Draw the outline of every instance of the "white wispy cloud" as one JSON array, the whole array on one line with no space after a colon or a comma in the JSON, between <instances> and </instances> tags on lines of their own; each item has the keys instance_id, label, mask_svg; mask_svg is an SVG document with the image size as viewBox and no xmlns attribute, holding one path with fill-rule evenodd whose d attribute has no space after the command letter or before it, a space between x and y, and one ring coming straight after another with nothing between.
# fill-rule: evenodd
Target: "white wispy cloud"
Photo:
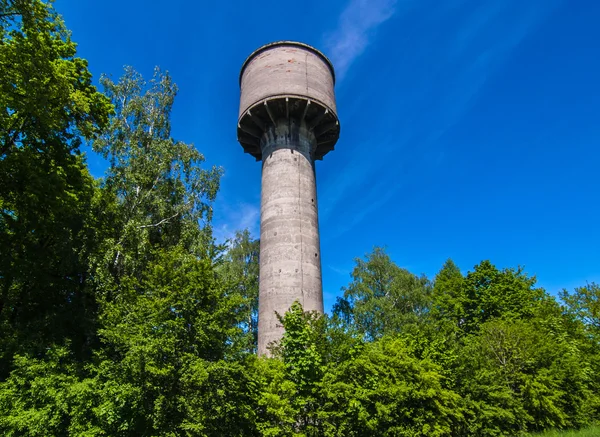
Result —
<instances>
[{"instance_id":1,"label":"white wispy cloud","mask_svg":"<svg viewBox=\"0 0 600 437\"><path fill-rule=\"evenodd\" d=\"M389 19L395 13L396 0L351 0L340 16L337 28L331 33L325 36L325 45L335 67L338 78L342 78L354 60L362 54L370 43L377 27Z\"/></svg>"},{"instance_id":2,"label":"white wispy cloud","mask_svg":"<svg viewBox=\"0 0 600 437\"><path fill-rule=\"evenodd\" d=\"M349 275L350 273L350 269L336 267L332 265L327 265L328 268L339 275Z\"/></svg>"},{"instance_id":3,"label":"white wispy cloud","mask_svg":"<svg viewBox=\"0 0 600 437\"><path fill-rule=\"evenodd\" d=\"M406 29L402 46L388 52L390 56L402 57L403 72L401 76L394 72L380 73L377 78L390 81L383 87L379 81L363 80L360 85L360 94L377 97L378 118L370 124L366 121L364 112L346 114L349 120L359 120L370 127L371 136L360 141L346 140L343 146L354 151L344 168L329 177L320 196L320 204L325 206L321 215L322 221L328 221L330 216L339 216L342 208L345 219L342 225L336 222L336 230L328 238L337 238L354 228L369 215L378 211L395 197L406 181L418 178L444 163L440 140L449 129L456 125L477 101L489 78L496 74L514 50L545 19L561 0L522 4L515 0L498 3L491 1L483 2L456 21L451 13L457 2L403 2L403 11L395 14L406 23L420 23ZM359 41L358 48L344 50L343 41L352 41L352 31L346 39L339 37L339 49L331 51L345 69L364 51L369 41L369 33L376 25L362 27L365 40ZM380 23L393 14L396 6L390 1L374 3L385 3L391 12L380 15ZM383 171L382 163L394 163L399 166L395 172ZM367 8L367 2L353 0L347 10L356 4ZM337 33L344 34L343 29L353 27L348 24L340 25ZM378 154L365 154L360 151L376 149ZM374 185L372 181L377 181L378 189L364 190ZM443 35L432 30L441 28L446 30ZM353 14L360 14L360 6L355 6ZM399 162L394 157L401 153L404 159ZM360 107L375 103L365 100ZM367 19L365 23L376 23L376 19ZM409 158L411 165L400 166ZM348 17L341 21L348 23L353 21ZM353 96L352 102L358 100L361 95ZM381 94L381 88L386 88L387 94ZM387 40L387 49L392 48ZM431 9L433 3L439 7Z\"/></svg>"},{"instance_id":4,"label":"white wispy cloud","mask_svg":"<svg viewBox=\"0 0 600 437\"><path fill-rule=\"evenodd\" d=\"M215 221L213 232L214 236L218 242L223 242L233 237L236 231L240 231L247 229L257 239L259 235L260 207L257 205L246 203L240 203L235 205L223 205L221 206L225 213L220 219Z\"/></svg>"},{"instance_id":5,"label":"white wispy cloud","mask_svg":"<svg viewBox=\"0 0 600 437\"><path fill-rule=\"evenodd\" d=\"M325 240L332 240L346 233L351 230L357 225L362 222L364 218L383 207L399 189L399 185L389 187L386 191L382 185L379 185L376 189L370 190L368 198L369 197L374 200L369 202L349 216L344 221L340 221L335 229L325 236ZM381 193L378 195L375 193Z\"/></svg>"}]
</instances>

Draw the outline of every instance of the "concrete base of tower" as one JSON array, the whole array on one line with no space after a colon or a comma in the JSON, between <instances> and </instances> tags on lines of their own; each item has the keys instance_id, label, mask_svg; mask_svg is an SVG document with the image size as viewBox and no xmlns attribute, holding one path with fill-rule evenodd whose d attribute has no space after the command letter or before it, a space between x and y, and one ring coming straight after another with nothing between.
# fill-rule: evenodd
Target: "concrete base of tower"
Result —
<instances>
[{"instance_id":1,"label":"concrete base of tower","mask_svg":"<svg viewBox=\"0 0 600 437\"><path fill-rule=\"evenodd\" d=\"M277 314L283 316L295 301L300 301L305 311L323 312L321 265L314 157L316 146L315 136L304 121L292 118L279 120L264 133L260 142L262 154L262 173L260 247L259 315L258 326L258 355L270 355L269 346L279 342L283 334L283 328Z\"/></svg>"}]
</instances>

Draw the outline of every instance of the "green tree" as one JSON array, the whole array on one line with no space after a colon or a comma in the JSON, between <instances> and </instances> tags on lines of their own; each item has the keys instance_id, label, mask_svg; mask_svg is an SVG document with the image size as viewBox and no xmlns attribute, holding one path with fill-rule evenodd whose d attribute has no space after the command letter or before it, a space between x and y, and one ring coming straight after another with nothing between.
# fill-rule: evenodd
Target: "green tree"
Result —
<instances>
[{"instance_id":1,"label":"green tree","mask_svg":"<svg viewBox=\"0 0 600 437\"><path fill-rule=\"evenodd\" d=\"M230 436L243 437L261 435L258 429L260 408L257 402L259 385L257 381L265 375L256 373L254 360L235 362L222 361L211 363L199 360L188 365L182 377L184 397L185 418L179 428L183 435L195 435L211 437ZM270 435L282 435L278 433Z\"/></svg>"},{"instance_id":2,"label":"green tree","mask_svg":"<svg viewBox=\"0 0 600 437\"><path fill-rule=\"evenodd\" d=\"M475 267L473 271L468 273L465 279L466 303L466 325L477 325L496 317L501 317L513 319L532 316L545 294L544 289L534 288L536 277L528 277L522 268L499 270L488 261L483 261Z\"/></svg>"},{"instance_id":3,"label":"green tree","mask_svg":"<svg viewBox=\"0 0 600 437\"><path fill-rule=\"evenodd\" d=\"M589 361L591 368L590 374L592 381L592 385L593 389L596 393L600 393L600 286L593 282L585 286L576 288L571 294L565 289L559 294L564 304L563 311L570 321L569 331L572 338L578 340L578 346L583 357ZM600 399L596 399L596 403L593 408L593 415L597 420L600 416Z\"/></svg>"},{"instance_id":4,"label":"green tree","mask_svg":"<svg viewBox=\"0 0 600 437\"><path fill-rule=\"evenodd\" d=\"M7 418L0 422L0 430L7 435L108 435L121 436L190 434L195 435L243 435L252 422L253 404L244 399L253 399L251 381L242 377L239 365L225 362L232 339L240 337L239 297L230 295L216 267L210 226L211 204L218 187L220 169L204 170L199 167L203 157L193 147L170 139L168 117L176 89L168 77L158 72L148 91L139 75L130 70L118 84L103 80L117 109L109 125L93 145L111 161L106 177L90 197L92 237L102 242L89 258L88 269L98 305L97 335L100 341L91 360L81 361L66 352L57 357L53 347L36 357L17 355L15 372L0 387L0 415ZM235 380L238 388L224 395L223 390ZM44 434L42 425L46 420L48 425Z\"/></svg>"},{"instance_id":5,"label":"green tree","mask_svg":"<svg viewBox=\"0 0 600 437\"><path fill-rule=\"evenodd\" d=\"M494 318L517 319L532 317L545 297L545 291L540 288L535 288L536 278L528 276L520 267L516 269L508 268L500 270L486 260L475 266L473 271L468 272L464 279L452 261L448 261L436 277L436 284L434 288L434 307L433 314L437 317L450 321L464 332L474 332L485 322Z\"/></svg>"},{"instance_id":6,"label":"green tree","mask_svg":"<svg viewBox=\"0 0 600 437\"><path fill-rule=\"evenodd\" d=\"M449 258L435 277L432 295L432 315L437 319L450 320L458 329L462 326L466 318L464 296L463 292L464 286L464 278L456 264Z\"/></svg>"},{"instance_id":7,"label":"green tree","mask_svg":"<svg viewBox=\"0 0 600 437\"><path fill-rule=\"evenodd\" d=\"M180 248L155 253L155 259L143 272L140 279L126 277L122 279L117 297L112 302L103 304L100 334L104 347L98 354L94 372L103 406L99 423L112 423L113 427L106 430L109 435L141 435L148 433L164 435L185 423L190 427L194 417L199 418L205 412L194 412L193 406L199 402L208 408L207 400L202 401L192 389L202 375L197 372L203 367L219 369L217 362L225 357L229 338L236 334L238 321L232 308L237 302L228 300L222 283L216 274L211 260L198 258ZM208 381L202 390L213 387L215 392L222 389ZM225 416L220 416L218 420L225 421ZM198 427L206 426L199 422Z\"/></svg>"},{"instance_id":8,"label":"green tree","mask_svg":"<svg viewBox=\"0 0 600 437\"><path fill-rule=\"evenodd\" d=\"M591 422L598 399L592 385L590 361L581 352L576 341L568 336L559 319L552 323L542 319L535 318L528 320L492 320L483 324L478 334L467 338L458 371L459 391L468 401L470 415L468 435L515 435L521 432L551 428L578 427Z\"/></svg>"},{"instance_id":9,"label":"green tree","mask_svg":"<svg viewBox=\"0 0 600 437\"><path fill-rule=\"evenodd\" d=\"M565 304L567 313L583 323L586 327L591 335L595 337L600 343L600 285L593 282L582 287L575 288L574 292L570 294L567 290L563 290L559 295Z\"/></svg>"},{"instance_id":10,"label":"green tree","mask_svg":"<svg viewBox=\"0 0 600 437\"><path fill-rule=\"evenodd\" d=\"M128 66L122 78L116 83L104 76L101 81L116 110L108 126L93 144L94 149L109 161L109 167L102 184L103 196L98 213L107 215L113 225L105 239L102 254L96 261L95 275L103 291L110 294L123 276L138 276L152 259L153 251L157 248L183 247L187 251L201 257L215 255L210 224L212 213L211 203L216 197L222 170L216 167L206 170L201 167L204 157L193 145L174 140L170 135L170 115L177 89L169 75L156 69L152 80L147 84L140 75Z\"/></svg>"},{"instance_id":11,"label":"green tree","mask_svg":"<svg viewBox=\"0 0 600 437\"><path fill-rule=\"evenodd\" d=\"M285 365L281 359L264 357L256 360L255 365L251 368L253 372L253 377L259 388L256 400L257 409L256 426L261 436L290 436L297 435L297 407L294 400L296 393L296 385L287 376Z\"/></svg>"},{"instance_id":12,"label":"green tree","mask_svg":"<svg viewBox=\"0 0 600 437\"><path fill-rule=\"evenodd\" d=\"M102 82L116 109L109 125L93 145L110 163L101 187L97 213L109 224L102 249L92 267L100 303L100 337L104 345L97 355L92 374L101 402L98 424L110 435L169 435L182 427L209 435L219 434L207 431L216 427L195 421L209 419L203 412L194 412L194 405L210 405L189 390L203 376L197 372L202 366L218 369L217 363L228 355L232 338L238 338L240 329L239 296L228 294L215 265L218 250L213 244L211 230L212 202L217 194L221 169L202 170L203 156L191 145L172 139L170 135L170 113L177 89L168 75L157 71L148 85L133 69L127 68L123 77L116 84L105 77ZM213 423L227 423L224 409L222 415L213 417ZM204 389L214 389L214 397L222 387L208 384Z\"/></svg>"},{"instance_id":13,"label":"green tree","mask_svg":"<svg viewBox=\"0 0 600 437\"><path fill-rule=\"evenodd\" d=\"M91 138L107 121L111 104L91 83L91 75L87 67L87 61L76 56L76 45L72 40L61 18L52 7L52 2L44 2L37 0L1 0L0 5L0 69L2 73L0 80L0 125L2 129L0 136L0 157L4 160L15 153L34 152L46 155L62 162L68 152L76 151L83 138Z\"/></svg>"},{"instance_id":14,"label":"green tree","mask_svg":"<svg viewBox=\"0 0 600 437\"><path fill-rule=\"evenodd\" d=\"M256 353L258 330L258 306L259 284L259 265L260 247L259 240L252 238L248 230L236 232L225 255L220 271L227 285L228 291L231 295L238 296L240 300L239 315L244 333L243 338L239 340L245 345L244 350L252 353Z\"/></svg>"},{"instance_id":15,"label":"green tree","mask_svg":"<svg viewBox=\"0 0 600 437\"><path fill-rule=\"evenodd\" d=\"M92 388L89 380L83 381L79 379L77 364L68 348L59 346L49 350L43 359L16 355L14 369L9 379L0 385L0 433L4 436L26 436L90 435L101 435L98 428L91 426L91 420L96 402L97 395Z\"/></svg>"},{"instance_id":16,"label":"green tree","mask_svg":"<svg viewBox=\"0 0 600 437\"><path fill-rule=\"evenodd\" d=\"M53 344L69 340L72 348L82 356L88 355L94 336L95 303L88 284L87 265L96 243L89 225L91 204L96 189L78 149L82 142L91 139L106 124L112 105L92 84L86 61L76 56L76 46L51 3L34 0L2 0L0 4L0 170L0 245L4 254L0 259L0 380L6 377L14 353L40 354Z\"/></svg>"},{"instance_id":17,"label":"green tree","mask_svg":"<svg viewBox=\"0 0 600 437\"><path fill-rule=\"evenodd\" d=\"M351 275L353 280L344 290L344 298L339 298L333 309L334 315L356 330L368 340L376 339L388 333L399 332L414 329L422 323L429 311L431 290L431 285L425 276L419 277L397 266L389 257L382 248L375 248L373 252L366 255L365 259L356 259L356 266Z\"/></svg>"},{"instance_id":18,"label":"green tree","mask_svg":"<svg viewBox=\"0 0 600 437\"><path fill-rule=\"evenodd\" d=\"M455 393L442 387L442 378L439 367L427 359L421 360L416 358L410 346L400 339L392 339L387 337L364 346L354 357L335 367L330 367L323 379L324 410L329 415L325 430L328 436L452 436L462 420L461 398Z\"/></svg>"},{"instance_id":19,"label":"green tree","mask_svg":"<svg viewBox=\"0 0 600 437\"><path fill-rule=\"evenodd\" d=\"M281 318L285 331L281 343L279 352L283 361L287 379L294 384L295 392L292 398L292 407L295 411L296 417L296 430L304 435L320 435L321 422L318 418L319 404L319 384L323 375L323 359L319 346L321 330L316 327L321 316L315 313L304 312L300 303L296 301L292 305L288 312Z\"/></svg>"}]
</instances>

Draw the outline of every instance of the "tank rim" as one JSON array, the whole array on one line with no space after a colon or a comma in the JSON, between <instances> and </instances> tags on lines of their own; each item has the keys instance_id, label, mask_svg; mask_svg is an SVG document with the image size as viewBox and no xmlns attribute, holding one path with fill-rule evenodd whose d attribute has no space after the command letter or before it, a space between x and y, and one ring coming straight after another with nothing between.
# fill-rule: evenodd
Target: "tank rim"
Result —
<instances>
[{"instance_id":1,"label":"tank rim","mask_svg":"<svg viewBox=\"0 0 600 437\"><path fill-rule=\"evenodd\" d=\"M316 54L323 59L328 66L331 72L334 86L336 80L334 67L330 59L323 53L319 50L312 46L305 43L294 41L286 40L282 40L269 43L262 46L253 51L246 59L242 65L241 70L239 76L239 83L241 87L242 76L245 69L252 59L262 52L267 50L273 47L280 46L294 46L299 47L310 50Z\"/></svg>"},{"instance_id":2,"label":"tank rim","mask_svg":"<svg viewBox=\"0 0 600 437\"><path fill-rule=\"evenodd\" d=\"M283 93L285 94L275 94L269 95L251 104L242 111L238 117L238 124L242 119L246 115L248 110L252 110L257 107L264 104L265 101L267 101L285 98L294 98L299 99L308 100L315 103L328 110L331 115L332 113L339 122L339 120L336 109L335 111L328 105L324 103L320 100L315 98L310 97L310 98L305 95L297 94Z\"/></svg>"}]
</instances>

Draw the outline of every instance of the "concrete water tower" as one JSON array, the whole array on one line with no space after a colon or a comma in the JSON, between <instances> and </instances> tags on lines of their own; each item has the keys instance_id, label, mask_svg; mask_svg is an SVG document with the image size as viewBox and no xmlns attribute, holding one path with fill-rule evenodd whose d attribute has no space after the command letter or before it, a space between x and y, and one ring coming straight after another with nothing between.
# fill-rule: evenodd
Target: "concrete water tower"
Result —
<instances>
[{"instance_id":1,"label":"concrete water tower","mask_svg":"<svg viewBox=\"0 0 600 437\"><path fill-rule=\"evenodd\" d=\"M244 151L262 162L258 344L258 355L269 354L268 345L281 339L284 331L275 313L283 315L297 299L305 310L323 312L320 246L316 189L315 162L334 149L340 130L334 95L335 76L333 66L326 56L311 46L299 42L282 41L265 45L253 52L243 64L240 75L241 95L237 134Z\"/></svg>"}]
</instances>

